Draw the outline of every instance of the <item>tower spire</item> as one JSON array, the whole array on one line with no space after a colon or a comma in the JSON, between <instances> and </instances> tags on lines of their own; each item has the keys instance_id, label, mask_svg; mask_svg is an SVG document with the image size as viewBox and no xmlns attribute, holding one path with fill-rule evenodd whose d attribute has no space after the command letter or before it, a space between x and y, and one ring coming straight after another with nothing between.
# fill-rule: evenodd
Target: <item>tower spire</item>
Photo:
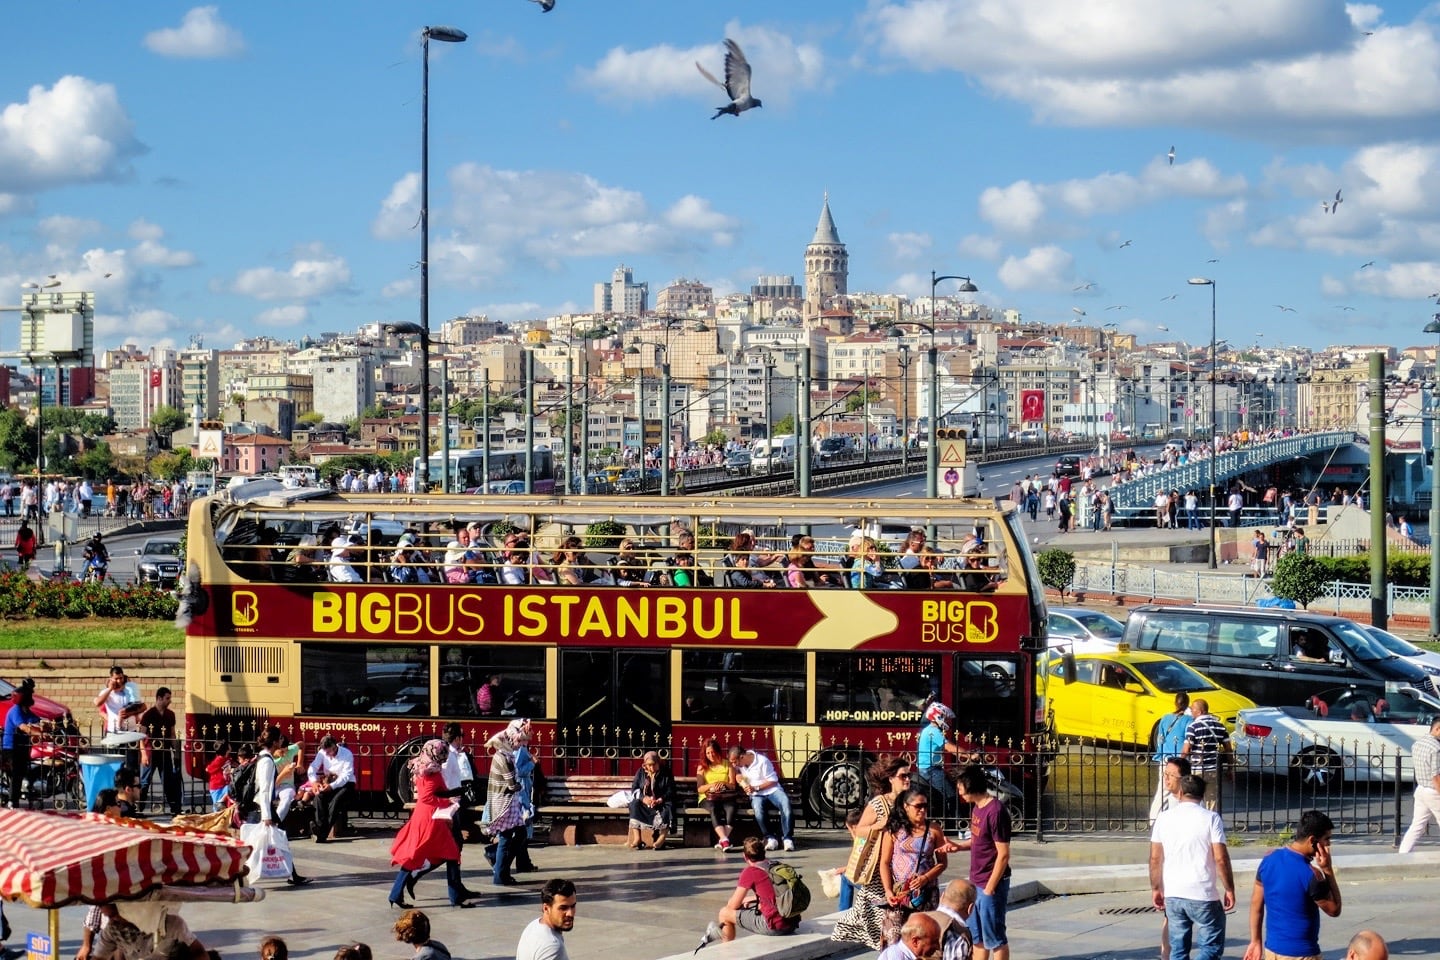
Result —
<instances>
[{"instance_id":1,"label":"tower spire","mask_svg":"<svg viewBox=\"0 0 1440 960\"><path fill-rule=\"evenodd\" d=\"M828 202L828 190L824 194L822 210L815 234L810 243L814 244L840 244L841 242L832 217Z\"/></svg>"}]
</instances>

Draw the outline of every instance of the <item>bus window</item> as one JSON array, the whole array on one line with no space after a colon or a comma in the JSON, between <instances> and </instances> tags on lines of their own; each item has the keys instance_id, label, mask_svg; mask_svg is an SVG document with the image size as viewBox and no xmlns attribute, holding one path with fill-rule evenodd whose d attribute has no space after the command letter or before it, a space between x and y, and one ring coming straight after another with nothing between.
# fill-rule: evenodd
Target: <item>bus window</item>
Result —
<instances>
[{"instance_id":1,"label":"bus window","mask_svg":"<svg viewBox=\"0 0 1440 960\"><path fill-rule=\"evenodd\" d=\"M797 722L805 720L805 654L798 652L747 649L743 651L684 650L681 659L682 719L688 721L712 721L724 723Z\"/></svg>"},{"instance_id":2,"label":"bus window","mask_svg":"<svg viewBox=\"0 0 1440 960\"><path fill-rule=\"evenodd\" d=\"M916 654L819 653L816 664L817 708L820 722L854 722L921 723L923 704L932 693L939 694L939 656Z\"/></svg>"},{"instance_id":3,"label":"bus window","mask_svg":"<svg viewBox=\"0 0 1440 960\"><path fill-rule=\"evenodd\" d=\"M585 740L600 736L603 729L612 737L622 732L636 743L648 736L664 736L670 730L668 653L661 650L618 650L562 649L560 653L559 704L562 735Z\"/></svg>"},{"instance_id":4,"label":"bus window","mask_svg":"<svg viewBox=\"0 0 1440 960\"><path fill-rule=\"evenodd\" d=\"M372 646L331 643L301 643L301 664L302 712L308 714L354 715L369 714L430 716L429 687L429 650L423 646Z\"/></svg>"},{"instance_id":5,"label":"bus window","mask_svg":"<svg viewBox=\"0 0 1440 960\"><path fill-rule=\"evenodd\" d=\"M1016 682L1017 664L1015 658L968 658L956 657L955 701L952 705L957 714L956 729L979 744L1005 746L1019 743L1025 732L1025 715L1014 707L1023 694Z\"/></svg>"},{"instance_id":6,"label":"bus window","mask_svg":"<svg viewBox=\"0 0 1440 960\"><path fill-rule=\"evenodd\" d=\"M459 717L492 716L535 718L545 716L545 653L544 648L502 645L441 646L441 681L440 685L441 715L447 718ZM485 697L479 697L482 687L496 677L500 678Z\"/></svg>"}]
</instances>

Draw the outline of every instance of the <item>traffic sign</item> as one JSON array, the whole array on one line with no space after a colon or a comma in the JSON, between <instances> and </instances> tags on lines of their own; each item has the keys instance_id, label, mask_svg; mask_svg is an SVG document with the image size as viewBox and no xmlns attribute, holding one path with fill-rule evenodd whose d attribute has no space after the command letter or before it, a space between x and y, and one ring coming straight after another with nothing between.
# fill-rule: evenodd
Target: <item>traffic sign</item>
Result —
<instances>
[{"instance_id":1,"label":"traffic sign","mask_svg":"<svg viewBox=\"0 0 1440 960\"><path fill-rule=\"evenodd\" d=\"M966 462L967 442L962 439L957 440L947 440L939 443L939 464L943 467L962 467Z\"/></svg>"}]
</instances>

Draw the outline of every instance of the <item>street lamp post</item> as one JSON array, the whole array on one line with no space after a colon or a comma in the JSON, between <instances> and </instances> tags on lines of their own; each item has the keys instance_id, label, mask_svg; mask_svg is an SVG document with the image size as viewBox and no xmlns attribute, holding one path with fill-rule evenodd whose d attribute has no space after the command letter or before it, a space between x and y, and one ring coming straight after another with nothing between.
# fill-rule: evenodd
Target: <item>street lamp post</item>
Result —
<instances>
[{"instance_id":1,"label":"street lamp post","mask_svg":"<svg viewBox=\"0 0 1440 960\"><path fill-rule=\"evenodd\" d=\"M1435 359L1435 369L1432 379L1430 414L1431 424L1431 502L1428 521L1430 545L1430 593L1429 600L1430 640L1440 639L1440 462L1435 462L1436 430L1440 423L1437 419L1437 406L1440 402L1440 314L1438 314L1423 328L1424 332L1437 334L1437 345Z\"/></svg>"},{"instance_id":2,"label":"street lamp post","mask_svg":"<svg viewBox=\"0 0 1440 960\"><path fill-rule=\"evenodd\" d=\"M656 344L654 349L662 351L663 360L660 367L661 385L660 411L661 439L661 496L669 496L671 491L671 477L670 454L671 449L670 426L671 391L669 354L667 346Z\"/></svg>"},{"instance_id":3,"label":"street lamp post","mask_svg":"<svg viewBox=\"0 0 1440 960\"><path fill-rule=\"evenodd\" d=\"M1216 480L1215 463L1218 452L1215 445L1216 423L1216 404L1217 346L1216 307L1216 285L1214 279L1195 277L1188 280L1190 285L1209 286L1212 294L1212 317L1210 347L1210 432L1209 444L1210 450L1209 464L1210 512L1209 524L1210 530L1210 548L1209 569L1217 569L1218 539L1216 516L1217 505L1216 498Z\"/></svg>"},{"instance_id":4,"label":"street lamp post","mask_svg":"<svg viewBox=\"0 0 1440 960\"><path fill-rule=\"evenodd\" d=\"M524 352L523 369L525 397L524 417L525 461L525 474L523 492L527 495L533 494L534 478L534 445L535 375L534 352L527 348Z\"/></svg>"},{"instance_id":5,"label":"street lamp post","mask_svg":"<svg viewBox=\"0 0 1440 960\"><path fill-rule=\"evenodd\" d=\"M908 371L910 362L908 345L903 343L899 346L902 389L901 444L902 448L902 474L908 476L908 453L909 439L908 422L909 414Z\"/></svg>"},{"instance_id":6,"label":"street lamp post","mask_svg":"<svg viewBox=\"0 0 1440 960\"><path fill-rule=\"evenodd\" d=\"M799 497L806 498L810 497L811 445L810 412L810 346L806 344L799 347L799 360L798 379L799 395L797 399L797 484Z\"/></svg>"},{"instance_id":7,"label":"street lamp post","mask_svg":"<svg viewBox=\"0 0 1440 960\"><path fill-rule=\"evenodd\" d=\"M421 448L420 464L415 481L416 492L425 493L429 490L429 346L428 211L428 107L429 45L431 40L455 43L464 42L468 36L457 28L442 26L426 26L422 32L422 130L419 221L421 244L419 265L420 277L420 319L422 352L420 378L421 410L419 443Z\"/></svg>"},{"instance_id":8,"label":"street lamp post","mask_svg":"<svg viewBox=\"0 0 1440 960\"><path fill-rule=\"evenodd\" d=\"M947 280L958 280L962 283L956 292L965 293L979 292L969 276L949 275L938 275L932 270L930 288L931 323L927 326L912 322L912 324L928 330L930 339L927 355L931 376L931 387L929 399L929 427L928 431L926 496L930 499L938 498L938 449L939 387L940 383L935 329L936 313L935 293L938 283Z\"/></svg>"}]
</instances>

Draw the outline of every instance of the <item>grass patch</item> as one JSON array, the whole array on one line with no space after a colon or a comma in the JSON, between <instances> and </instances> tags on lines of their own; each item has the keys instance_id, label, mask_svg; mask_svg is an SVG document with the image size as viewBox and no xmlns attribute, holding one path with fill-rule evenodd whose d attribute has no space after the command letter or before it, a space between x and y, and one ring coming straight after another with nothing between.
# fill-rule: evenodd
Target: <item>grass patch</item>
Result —
<instances>
[{"instance_id":1,"label":"grass patch","mask_svg":"<svg viewBox=\"0 0 1440 960\"><path fill-rule=\"evenodd\" d=\"M77 620L25 620L0 622L0 650L71 649L121 649L184 650L184 634L168 621L90 618Z\"/></svg>"}]
</instances>

